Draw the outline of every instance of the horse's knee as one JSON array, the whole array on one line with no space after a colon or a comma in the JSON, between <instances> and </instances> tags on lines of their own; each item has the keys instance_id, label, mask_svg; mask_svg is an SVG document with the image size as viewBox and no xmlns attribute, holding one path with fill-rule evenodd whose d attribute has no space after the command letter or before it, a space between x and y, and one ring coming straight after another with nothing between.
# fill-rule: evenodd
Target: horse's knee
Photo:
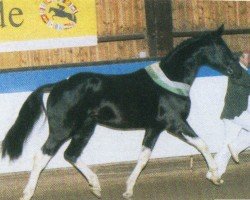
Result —
<instances>
[{"instance_id":1,"label":"horse's knee","mask_svg":"<svg viewBox=\"0 0 250 200\"><path fill-rule=\"evenodd\" d=\"M57 152L63 143L63 142L54 141L50 140L47 140L45 144L42 146L42 150L43 154L46 154L50 156L54 156Z\"/></svg>"},{"instance_id":2,"label":"horse's knee","mask_svg":"<svg viewBox=\"0 0 250 200\"><path fill-rule=\"evenodd\" d=\"M139 157L138 162L144 167L147 163L151 155L152 151L150 148L144 147L143 148L143 149Z\"/></svg>"},{"instance_id":3,"label":"horse's knee","mask_svg":"<svg viewBox=\"0 0 250 200\"><path fill-rule=\"evenodd\" d=\"M197 148L199 151L204 152L208 152L209 150L208 146L207 145L201 138L197 137L193 137L187 136L183 134L184 138L188 141L187 142Z\"/></svg>"},{"instance_id":4,"label":"horse's knee","mask_svg":"<svg viewBox=\"0 0 250 200\"><path fill-rule=\"evenodd\" d=\"M64 159L69 162L73 164L77 162L77 158L79 157L76 156L71 154L66 150L64 153Z\"/></svg>"}]
</instances>

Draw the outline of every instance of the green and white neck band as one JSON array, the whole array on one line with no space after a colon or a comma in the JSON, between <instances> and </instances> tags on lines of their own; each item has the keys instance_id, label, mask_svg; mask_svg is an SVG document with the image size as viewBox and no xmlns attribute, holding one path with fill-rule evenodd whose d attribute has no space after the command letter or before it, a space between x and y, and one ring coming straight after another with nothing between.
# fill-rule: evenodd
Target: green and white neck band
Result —
<instances>
[{"instance_id":1,"label":"green and white neck band","mask_svg":"<svg viewBox=\"0 0 250 200\"><path fill-rule=\"evenodd\" d=\"M165 89L170 91L176 94L184 96L189 96L190 86L189 84L178 82L172 81L166 76L162 70L159 65L159 62L156 62L146 67L145 69L148 74L157 84Z\"/></svg>"}]
</instances>

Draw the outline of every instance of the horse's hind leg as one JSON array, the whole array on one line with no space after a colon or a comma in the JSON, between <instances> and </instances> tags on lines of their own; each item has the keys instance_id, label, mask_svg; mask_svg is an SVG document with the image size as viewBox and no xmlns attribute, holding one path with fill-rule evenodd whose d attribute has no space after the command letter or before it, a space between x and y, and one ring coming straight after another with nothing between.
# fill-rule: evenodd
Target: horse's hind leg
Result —
<instances>
[{"instance_id":1,"label":"horse's hind leg","mask_svg":"<svg viewBox=\"0 0 250 200\"><path fill-rule=\"evenodd\" d=\"M31 199L35 191L36 186L38 181L39 176L41 172L46 166L51 158L51 156L43 154L43 153L41 150L35 155L34 160L33 167L30 175L29 180L23 192L23 197L19 200L27 200Z\"/></svg>"},{"instance_id":2,"label":"horse's hind leg","mask_svg":"<svg viewBox=\"0 0 250 200\"><path fill-rule=\"evenodd\" d=\"M141 172L146 165L151 155L151 153L160 134L163 130L161 129L155 128L157 129L147 129L144 137L142 145L142 149L139 156L136 166L131 174L128 179L126 185L126 191L123 195L124 198L129 199L132 197L133 193L133 189L137 179L139 176Z\"/></svg>"},{"instance_id":3,"label":"horse's hind leg","mask_svg":"<svg viewBox=\"0 0 250 200\"><path fill-rule=\"evenodd\" d=\"M97 176L87 165L80 161L80 156L83 150L87 144L93 133L96 125L95 123L91 123L87 125L86 124L80 129L75 132L69 145L64 154L65 159L69 162L81 172L86 178L88 182L91 187L92 192L99 198L101 197L101 189L99 181Z\"/></svg>"},{"instance_id":4,"label":"horse's hind leg","mask_svg":"<svg viewBox=\"0 0 250 200\"><path fill-rule=\"evenodd\" d=\"M46 142L43 146L41 150L35 155L34 160L33 167L27 184L23 193L23 198L22 196L21 200L30 200L32 197L35 191L39 177L42 171L47 165L48 163L51 159L56 153L61 146L66 140L68 138L63 138L59 139L59 140L55 138L53 132L51 132Z\"/></svg>"},{"instance_id":5,"label":"horse's hind leg","mask_svg":"<svg viewBox=\"0 0 250 200\"><path fill-rule=\"evenodd\" d=\"M204 157L207 163L209 170L207 174L207 178L217 185L223 183L218 174L218 172L217 165L210 152L209 151L207 144L200 138L197 135L189 125L187 122L183 122L182 125L182 135L186 140L187 142L197 148L201 153Z\"/></svg>"}]
</instances>

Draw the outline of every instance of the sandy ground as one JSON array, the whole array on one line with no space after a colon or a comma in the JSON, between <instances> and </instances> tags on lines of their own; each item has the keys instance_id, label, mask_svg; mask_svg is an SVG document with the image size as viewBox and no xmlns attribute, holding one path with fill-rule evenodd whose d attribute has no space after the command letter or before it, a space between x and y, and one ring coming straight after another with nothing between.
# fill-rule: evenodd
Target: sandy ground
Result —
<instances>
[{"instance_id":1,"label":"sandy ground","mask_svg":"<svg viewBox=\"0 0 250 200\"><path fill-rule=\"evenodd\" d=\"M169 172L158 172L146 174L143 173L137 182L134 192L134 200L182 200L225 199L250 199L250 163L245 163L230 165L229 169L224 177L225 184L219 186L215 186L205 178L206 169L204 168L192 170L177 170ZM44 172L41 177L33 199L36 200L98 200L90 191L86 180L77 172L72 170L61 172ZM20 198L23 189L27 181L28 175L27 173L14 176L6 176L0 177L0 200L15 200ZM102 199L107 200L120 200L125 189L125 184L127 175L128 174L119 176L104 176L100 178L102 189Z\"/></svg>"}]
</instances>

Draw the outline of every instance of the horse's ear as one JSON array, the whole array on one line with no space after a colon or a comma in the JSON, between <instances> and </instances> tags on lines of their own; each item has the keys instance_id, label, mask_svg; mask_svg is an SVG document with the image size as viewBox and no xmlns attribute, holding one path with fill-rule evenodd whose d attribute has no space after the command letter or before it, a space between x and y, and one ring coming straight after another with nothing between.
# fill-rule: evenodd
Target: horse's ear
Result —
<instances>
[{"instance_id":1,"label":"horse's ear","mask_svg":"<svg viewBox=\"0 0 250 200\"><path fill-rule=\"evenodd\" d=\"M224 24L222 24L215 32L217 36L221 36L224 31Z\"/></svg>"}]
</instances>

